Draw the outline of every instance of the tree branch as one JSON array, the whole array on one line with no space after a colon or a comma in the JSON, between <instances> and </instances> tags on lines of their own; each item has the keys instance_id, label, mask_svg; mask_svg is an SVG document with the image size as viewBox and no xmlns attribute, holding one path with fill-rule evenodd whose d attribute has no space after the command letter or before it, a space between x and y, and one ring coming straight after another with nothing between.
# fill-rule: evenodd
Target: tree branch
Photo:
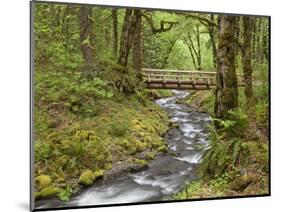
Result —
<instances>
[{"instance_id":1,"label":"tree branch","mask_svg":"<svg viewBox=\"0 0 281 212\"><path fill-rule=\"evenodd\" d=\"M150 26L151 30L153 34L159 33L171 30L171 28L174 26L172 25L179 23L177 22L167 21L161 20L160 24L160 28L155 27L155 25L154 25L152 17L147 14L143 12L141 14L146 20ZM169 26L168 27L165 25L169 24Z\"/></svg>"},{"instance_id":2,"label":"tree branch","mask_svg":"<svg viewBox=\"0 0 281 212\"><path fill-rule=\"evenodd\" d=\"M204 24L201 22L204 22L208 24L209 25L211 25L218 28L218 27L217 23L216 23L210 19L207 18L203 16L199 15L191 14L181 13L179 14L185 15L186 18L190 18L197 19L200 23Z\"/></svg>"}]
</instances>

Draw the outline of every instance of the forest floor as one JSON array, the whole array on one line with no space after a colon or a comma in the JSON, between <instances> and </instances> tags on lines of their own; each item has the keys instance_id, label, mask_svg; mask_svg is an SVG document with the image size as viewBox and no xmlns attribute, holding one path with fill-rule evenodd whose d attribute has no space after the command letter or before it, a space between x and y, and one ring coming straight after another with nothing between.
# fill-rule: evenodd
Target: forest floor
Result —
<instances>
[{"instance_id":1,"label":"forest floor","mask_svg":"<svg viewBox=\"0 0 281 212\"><path fill-rule=\"evenodd\" d=\"M234 137L236 143L240 142L242 152L235 165L231 166L225 164L220 172L209 163L209 168L204 170L204 172L200 171L200 166L207 164L206 160L210 160L210 156L204 159L199 167L198 172L199 177L198 180L188 185L180 192L174 195L172 199L182 200L189 199L223 197L248 196L251 195L262 195L269 194L269 156L268 131L266 118L264 113L268 110L267 106L258 101L257 106L258 110L256 114L256 120L251 119L244 131L246 132L241 134L228 135L232 133L229 129L222 132L216 132L216 137L214 138L218 141L212 143L212 151L209 152L214 155L212 159L214 166L219 166L224 163L228 163L232 160L228 158L234 155L233 150L222 147L229 144ZM213 118L214 99L213 90L207 91L199 91L193 92L185 99L180 102L191 106L195 108L199 111L209 113ZM244 104L245 99L242 88L239 89L240 105ZM255 130L251 129L253 122L257 127ZM221 157L225 159L220 160ZM215 144L220 143L220 145Z\"/></svg>"}]
</instances>

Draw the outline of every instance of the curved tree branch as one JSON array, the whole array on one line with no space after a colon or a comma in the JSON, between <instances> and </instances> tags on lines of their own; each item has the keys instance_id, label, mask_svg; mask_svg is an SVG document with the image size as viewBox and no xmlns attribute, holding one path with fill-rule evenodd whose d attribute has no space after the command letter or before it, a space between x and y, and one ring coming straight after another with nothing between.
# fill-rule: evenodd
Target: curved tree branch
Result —
<instances>
[{"instance_id":1,"label":"curved tree branch","mask_svg":"<svg viewBox=\"0 0 281 212\"><path fill-rule=\"evenodd\" d=\"M173 25L178 23L179 22L165 21L161 20L160 24L160 28L157 28L154 24L152 17L153 16L150 16L146 13L142 12L141 14L146 20L150 26L151 30L153 34L159 33L171 30L171 29L173 26Z\"/></svg>"}]
</instances>

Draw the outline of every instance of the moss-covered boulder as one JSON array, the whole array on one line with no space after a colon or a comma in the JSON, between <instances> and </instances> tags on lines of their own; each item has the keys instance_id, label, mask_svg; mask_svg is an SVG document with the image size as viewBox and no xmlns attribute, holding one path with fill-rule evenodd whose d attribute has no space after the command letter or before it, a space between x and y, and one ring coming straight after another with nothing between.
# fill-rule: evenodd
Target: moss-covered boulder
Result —
<instances>
[{"instance_id":1,"label":"moss-covered boulder","mask_svg":"<svg viewBox=\"0 0 281 212\"><path fill-rule=\"evenodd\" d=\"M162 145L159 147L158 148L157 150L159 151L157 152L168 153L168 149L166 145Z\"/></svg>"},{"instance_id":2,"label":"moss-covered boulder","mask_svg":"<svg viewBox=\"0 0 281 212\"><path fill-rule=\"evenodd\" d=\"M97 178L98 179L102 178L104 174L103 170L100 170L93 172L91 170L87 170L85 171L84 171L81 175L79 179L79 184L83 185L84 186L91 186L94 182Z\"/></svg>"},{"instance_id":3,"label":"moss-covered boulder","mask_svg":"<svg viewBox=\"0 0 281 212\"><path fill-rule=\"evenodd\" d=\"M241 176L237 178L231 183L230 183L229 187L231 190L238 191L243 191L247 186L253 182L253 177L250 175L244 175L242 176Z\"/></svg>"},{"instance_id":4,"label":"moss-covered boulder","mask_svg":"<svg viewBox=\"0 0 281 212\"><path fill-rule=\"evenodd\" d=\"M132 161L133 163L130 169L131 172L136 172L144 170L148 168L149 166L147 161L142 159L135 159Z\"/></svg>"},{"instance_id":5,"label":"moss-covered boulder","mask_svg":"<svg viewBox=\"0 0 281 212\"><path fill-rule=\"evenodd\" d=\"M84 186L89 186L93 184L93 174L91 170L87 170L85 171L81 174L81 175L79 179L79 184L83 185Z\"/></svg>"},{"instance_id":6,"label":"moss-covered boulder","mask_svg":"<svg viewBox=\"0 0 281 212\"><path fill-rule=\"evenodd\" d=\"M46 198L56 197L58 193L59 193L61 189L55 187L51 185L49 186L47 186L42 189L38 192L35 193L35 199Z\"/></svg>"},{"instance_id":7,"label":"moss-covered boulder","mask_svg":"<svg viewBox=\"0 0 281 212\"><path fill-rule=\"evenodd\" d=\"M47 175L40 175L36 177L35 180L35 184L37 189L40 190L43 188L47 187L48 186L52 185L52 181L50 177Z\"/></svg>"},{"instance_id":8,"label":"moss-covered boulder","mask_svg":"<svg viewBox=\"0 0 281 212\"><path fill-rule=\"evenodd\" d=\"M99 171L95 171L93 174L93 180L96 180L102 178L104 175L104 171L102 170L97 170Z\"/></svg>"}]
</instances>

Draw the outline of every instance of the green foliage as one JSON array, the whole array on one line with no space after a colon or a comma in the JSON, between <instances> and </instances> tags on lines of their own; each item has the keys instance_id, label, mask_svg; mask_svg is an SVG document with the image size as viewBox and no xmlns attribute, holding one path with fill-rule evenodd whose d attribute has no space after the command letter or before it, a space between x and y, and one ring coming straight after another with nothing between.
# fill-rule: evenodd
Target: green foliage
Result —
<instances>
[{"instance_id":1,"label":"green foliage","mask_svg":"<svg viewBox=\"0 0 281 212\"><path fill-rule=\"evenodd\" d=\"M35 162L40 161L40 160L44 161L48 159L52 156L53 152L53 147L48 143L40 142L36 142L35 145Z\"/></svg>"},{"instance_id":2,"label":"green foliage","mask_svg":"<svg viewBox=\"0 0 281 212\"><path fill-rule=\"evenodd\" d=\"M181 192L178 192L171 197L171 199L176 200L186 200L191 198L195 195L194 194L202 190L203 186L202 185L199 181L196 181L192 182L190 184L186 184L184 188Z\"/></svg>"},{"instance_id":3,"label":"green foliage","mask_svg":"<svg viewBox=\"0 0 281 212\"><path fill-rule=\"evenodd\" d=\"M44 131L53 124L48 121L49 118L50 110L51 109L55 110L60 113L64 111L69 111L74 114L83 116L87 115L89 116L93 116L97 114L99 110L99 106L95 103L98 98L111 98L113 94L109 87L107 83L99 78L96 78L92 80L87 80L81 77L81 74L78 72L44 72L38 71L35 75L36 80L35 89L35 101L39 104L48 106L48 108L42 108L40 111L35 109L36 113L35 127L38 127L38 130Z\"/></svg>"},{"instance_id":4,"label":"green foliage","mask_svg":"<svg viewBox=\"0 0 281 212\"><path fill-rule=\"evenodd\" d=\"M58 193L58 197L61 201L65 201L66 202L70 200L70 197L73 191L71 187L69 186L67 186L66 189L63 189Z\"/></svg>"},{"instance_id":5,"label":"green foliage","mask_svg":"<svg viewBox=\"0 0 281 212\"><path fill-rule=\"evenodd\" d=\"M229 118L228 120L214 119L214 120L218 127L219 125L219 131L220 133L224 133L228 137L240 137L244 135L245 131L249 124L248 120L248 116L242 110L238 108L239 109L231 110L229 112Z\"/></svg>"},{"instance_id":6,"label":"green foliage","mask_svg":"<svg viewBox=\"0 0 281 212\"><path fill-rule=\"evenodd\" d=\"M209 137L211 141L211 149L207 150L203 157L203 160L199 167L198 172L201 177L207 177L205 178L211 177L218 176L222 175L226 170L230 171L234 169L243 159L245 160L249 157L242 158L250 152L247 147L243 145L242 141L237 138L233 138L230 140L223 140L221 136L218 135L215 128L211 127L210 130L210 135Z\"/></svg>"}]
</instances>

